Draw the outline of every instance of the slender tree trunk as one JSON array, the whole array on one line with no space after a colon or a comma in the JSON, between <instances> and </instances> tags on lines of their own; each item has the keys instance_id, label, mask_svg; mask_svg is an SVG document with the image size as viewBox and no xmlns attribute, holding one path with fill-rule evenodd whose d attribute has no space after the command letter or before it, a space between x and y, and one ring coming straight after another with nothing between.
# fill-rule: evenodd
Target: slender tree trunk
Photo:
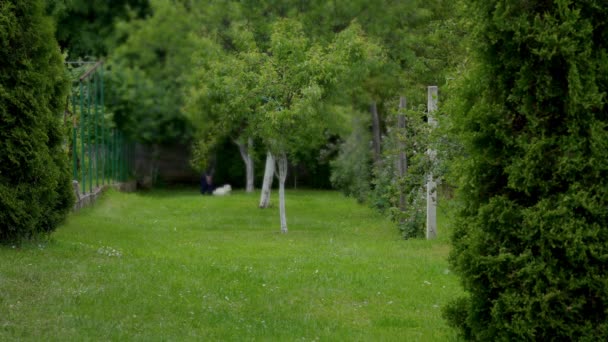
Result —
<instances>
[{"instance_id":1,"label":"slender tree trunk","mask_svg":"<svg viewBox=\"0 0 608 342\"><path fill-rule=\"evenodd\" d=\"M261 196L259 206L261 208L267 208L270 203L270 195L273 179L275 169L274 162L274 158L272 154L268 151L266 161L264 174L263 183L261 191Z\"/></svg>"},{"instance_id":2,"label":"slender tree trunk","mask_svg":"<svg viewBox=\"0 0 608 342\"><path fill-rule=\"evenodd\" d=\"M243 142L236 140L234 141L239 148L240 153L246 167L246 192L249 193L253 192L254 188L254 166L253 159L251 153L253 149L253 142L252 138L247 138L247 145Z\"/></svg>"},{"instance_id":3,"label":"slender tree trunk","mask_svg":"<svg viewBox=\"0 0 608 342\"><path fill-rule=\"evenodd\" d=\"M280 213L281 233L288 233L286 214L285 207L285 183L287 175L287 165L288 167L287 157L285 153L281 153L278 158L277 162L278 166L279 180L279 203Z\"/></svg>"},{"instance_id":4,"label":"slender tree trunk","mask_svg":"<svg viewBox=\"0 0 608 342\"><path fill-rule=\"evenodd\" d=\"M403 178L407 172L407 160L405 147L406 120L404 113L406 109L406 99L403 95L400 99L398 121L398 145L399 157L397 161L397 168L398 178L400 182L399 189L400 192L399 207L402 212L405 211L406 204L405 203L405 192L402 184Z\"/></svg>"},{"instance_id":5,"label":"slender tree trunk","mask_svg":"<svg viewBox=\"0 0 608 342\"><path fill-rule=\"evenodd\" d=\"M247 176L246 174L247 179L246 192L250 193L254 191L254 162L252 154L253 148L253 140L252 138L248 138L248 149L249 153L248 156L248 161L246 164L247 170L246 168Z\"/></svg>"},{"instance_id":6,"label":"slender tree trunk","mask_svg":"<svg viewBox=\"0 0 608 342\"><path fill-rule=\"evenodd\" d=\"M374 160L376 164L381 163L381 147L380 126L377 105L376 101L372 101L370 108L370 111L372 116L373 144Z\"/></svg>"},{"instance_id":7,"label":"slender tree trunk","mask_svg":"<svg viewBox=\"0 0 608 342\"><path fill-rule=\"evenodd\" d=\"M436 189L437 185L434 179L432 172L430 172L428 176L427 187L427 216L426 239L432 239L436 238L437 232L437 221L436 217L437 199L437 193ZM428 86L428 100L427 104L428 116L428 122L431 127L436 127L436 121L432 115L437 109L438 94L438 90L437 86ZM433 164L435 160L436 151L429 149L427 152Z\"/></svg>"}]
</instances>

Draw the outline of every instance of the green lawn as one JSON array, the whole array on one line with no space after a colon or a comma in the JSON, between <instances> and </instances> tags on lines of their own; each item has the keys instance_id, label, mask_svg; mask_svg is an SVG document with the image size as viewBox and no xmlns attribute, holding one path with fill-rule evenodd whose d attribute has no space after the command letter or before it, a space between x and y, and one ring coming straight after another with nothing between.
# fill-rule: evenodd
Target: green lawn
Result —
<instances>
[{"instance_id":1,"label":"green lawn","mask_svg":"<svg viewBox=\"0 0 608 342\"><path fill-rule=\"evenodd\" d=\"M441 319L441 307L462 292L455 275L449 272L446 259L449 248L445 237L432 241L404 241L392 224L371 210L335 192L287 191L288 234L279 234L278 206L265 210L257 209L258 196L240 192L224 197L203 197L193 189L127 194L110 191L95 206L76 213L46 241L26 244L20 247L0 246L0 340L74 341L91 340L155 340L302 341L319 340L344 341L456 341L455 332ZM446 236L440 225L439 234Z\"/></svg>"}]
</instances>

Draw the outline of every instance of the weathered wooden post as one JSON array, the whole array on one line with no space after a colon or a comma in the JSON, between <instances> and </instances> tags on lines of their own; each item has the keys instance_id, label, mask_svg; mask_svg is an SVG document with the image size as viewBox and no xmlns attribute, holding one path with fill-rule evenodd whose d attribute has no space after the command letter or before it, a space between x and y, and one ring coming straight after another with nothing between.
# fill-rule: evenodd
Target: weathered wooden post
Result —
<instances>
[{"instance_id":1,"label":"weathered wooden post","mask_svg":"<svg viewBox=\"0 0 608 342\"><path fill-rule=\"evenodd\" d=\"M431 171L428 176L427 185L427 210L426 233L426 239L432 239L436 238L437 232L437 220L436 216L437 200L436 182ZM437 125L437 123L432 114L437 110L438 92L438 86L428 86L428 97L427 108L428 112L427 116L429 125L433 128ZM435 162L436 151L429 148L427 152L432 162Z\"/></svg>"}]
</instances>

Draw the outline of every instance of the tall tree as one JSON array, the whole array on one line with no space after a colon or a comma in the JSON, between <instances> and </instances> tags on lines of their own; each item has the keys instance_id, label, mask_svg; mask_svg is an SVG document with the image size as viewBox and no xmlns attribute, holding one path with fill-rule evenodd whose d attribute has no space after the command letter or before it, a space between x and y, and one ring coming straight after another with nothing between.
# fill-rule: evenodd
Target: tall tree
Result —
<instances>
[{"instance_id":1,"label":"tall tree","mask_svg":"<svg viewBox=\"0 0 608 342\"><path fill-rule=\"evenodd\" d=\"M608 4L604 1L526 1L470 0L467 7L474 27L473 45L476 61L472 70L459 85L462 90L452 111L467 156L461 160L460 187L461 208L456 222L451 262L461 277L467 296L451 305L446 312L448 317L471 340L608 340L608 162L608 107L606 101L608 85Z\"/></svg>"},{"instance_id":2,"label":"tall tree","mask_svg":"<svg viewBox=\"0 0 608 342\"><path fill-rule=\"evenodd\" d=\"M61 127L61 115L64 108L69 83L63 64L63 59L54 36L52 21L43 14L43 0L23 0L19 1L4 1L0 3L0 86L0 241L15 240L30 237L37 233L52 232L66 216L74 201L71 185L67 154L63 147L64 133Z\"/></svg>"},{"instance_id":3,"label":"tall tree","mask_svg":"<svg viewBox=\"0 0 608 342\"><path fill-rule=\"evenodd\" d=\"M125 20L131 18L143 18L149 13L149 0L115 0L111 1L69 0L46 0L47 12L55 18L57 31L56 36L62 50L66 51L69 59L87 58L96 58L108 55L109 49L113 46L115 25L118 20Z\"/></svg>"},{"instance_id":4,"label":"tall tree","mask_svg":"<svg viewBox=\"0 0 608 342\"><path fill-rule=\"evenodd\" d=\"M262 67L258 93L263 94L264 102L257 123L261 137L272 154L276 158L279 182L279 202L282 233L287 231L284 188L289 157L294 157L298 151L317 148L325 142L325 132L334 118L323 110L327 101L333 92L340 90L341 81L350 78L356 78L354 71L362 70L355 65L356 61L373 59L380 51L379 47L368 43L363 36L359 26L355 24L337 35L333 44L327 48L313 42L305 36L299 21L284 19L276 22L271 35L267 59Z\"/></svg>"},{"instance_id":5,"label":"tall tree","mask_svg":"<svg viewBox=\"0 0 608 342\"><path fill-rule=\"evenodd\" d=\"M257 122L264 140L270 151L276 158L279 182L279 202L281 230L284 234L288 231L285 208L285 184L287 169L288 155L298 148L302 148L318 141L318 137L312 128L319 120L317 109L322 91L318 83L313 80L314 74L310 67L318 66L319 55L320 51L312 47L309 40L304 36L299 22L288 20L281 20L276 23L273 29L270 41L269 56L261 70L261 76L259 87L265 102L262 108L262 116Z\"/></svg>"},{"instance_id":6,"label":"tall tree","mask_svg":"<svg viewBox=\"0 0 608 342\"><path fill-rule=\"evenodd\" d=\"M255 135L254 128L252 124L256 110L261 103L261 99L254 90L259 78L259 68L265 56L258 52L251 32L238 28L232 27L233 35L232 42L239 51L234 53L228 53L221 51L217 45L207 39L201 38L207 45L207 52L199 54L197 58L202 58L200 65L193 74L191 93L187 101L186 108L187 115L194 124L196 130L195 137L195 152L198 157L194 161L195 166L200 169L204 168L205 162L212 149L216 148L218 143L227 137L238 146L246 169L246 192L252 192L254 187L253 143Z\"/></svg>"},{"instance_id":7,"label":"tall tree","mask_svg":"<svg viewBox=\"0 0 608 342\"><path fill-rule=\"evenodd\" d=\"M182 110L188 75L192 72L192 56L198 47L195 40L190 38L199 26L196 15L181 3L165 0L155 0L150 3L151 14L144 19L134 19L117 22L117 35L124 37L124 42L116 46L109 56L109 72L108 97L112 99L108 104L110 110L118 127L134 140L151 145L157 144L186 143L191 139L191 127Z\"/></svg>"}]
</instances>

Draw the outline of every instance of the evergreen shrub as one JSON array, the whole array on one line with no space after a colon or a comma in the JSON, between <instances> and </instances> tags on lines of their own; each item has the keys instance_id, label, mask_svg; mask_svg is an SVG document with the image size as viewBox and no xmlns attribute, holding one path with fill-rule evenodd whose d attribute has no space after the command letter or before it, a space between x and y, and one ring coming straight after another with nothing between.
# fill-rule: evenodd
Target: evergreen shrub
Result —
<instances>
[{"instance_id":1,"label":"evergreen shrub","mask_svg":"<svg viewBox=\"0 0 608 342\"><path fill-rule=\"evenodd\" d=\"M468 295L452 303L446 310L446 317L470 340L520 341L525 340L552 341L577 340L608 341L608 108L606 104L608 85L608 2L601 0L506 1L498 0L469 0L466 9L472 16L475 63L460 85L460 95L454 98L452 114L465 152L460 164L459 198L462 202L455 225L451 263L461 278Z\"/></svg>"},{"instance_id":2,"label":"evergreen shrub","mask_svg":"<svg viewBox=\"0 0 608 342\"><path fill-rule=\"evenodd\" d=\"M51 232L65 217L73 203L70 175L66 152L63 147L64 137L61 122L61 114L64 109L68 86L62 55L53 35L52 21L43 15L43 2L39 0L0 1L0 241L13 241L30 237L38 233Z\"/></svg>"}]
</instances>

